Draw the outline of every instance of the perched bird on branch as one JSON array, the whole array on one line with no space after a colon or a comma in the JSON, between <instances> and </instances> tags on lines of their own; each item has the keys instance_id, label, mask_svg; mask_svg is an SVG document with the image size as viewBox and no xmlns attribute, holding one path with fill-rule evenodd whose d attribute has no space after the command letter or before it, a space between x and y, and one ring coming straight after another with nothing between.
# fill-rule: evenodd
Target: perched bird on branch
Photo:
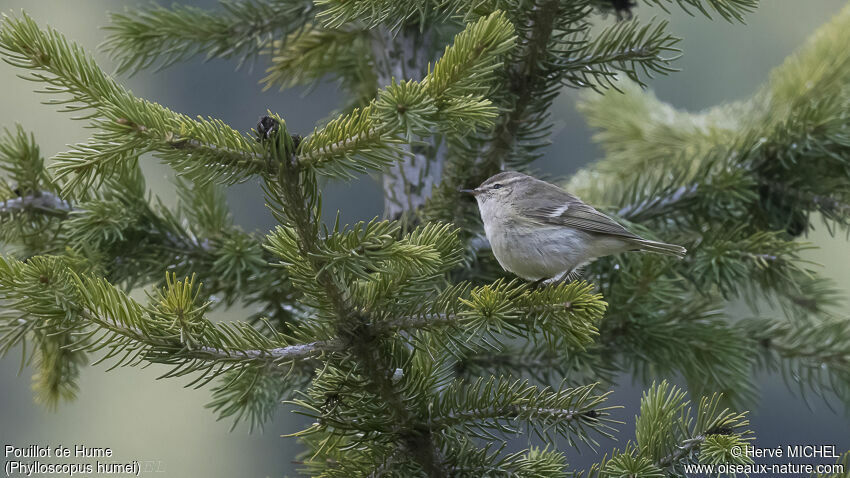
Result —
<instances>
[{"instance_id":1,"label":"perched bird on branch","mask_svg":"<svg viewBox=\"0 0 850 478\"><path fill-rule=\"evenodd\" d=\"M475 189L460 190L475 196L487 236L496 259L503 268L527 280L563 280L572 272L596 258L628 251L643 251L683 257L687 250L680 246L645 239L629 231L619 223L557 186L521 173L509 171L492 176Z\"/></svg>"}]
</instances>

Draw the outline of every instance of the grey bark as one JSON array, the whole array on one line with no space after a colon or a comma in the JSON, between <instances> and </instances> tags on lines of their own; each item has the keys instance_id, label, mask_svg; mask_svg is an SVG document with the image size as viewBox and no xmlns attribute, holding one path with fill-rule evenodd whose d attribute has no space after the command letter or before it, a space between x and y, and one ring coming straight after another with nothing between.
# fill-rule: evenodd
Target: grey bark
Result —
<instances>
[{"instance_id":1,"label":"grey bark","mask_svg":"<svg viewBox=\"0 0 850 478\"><path fill-rule=\"evenodd\" d=\"M407 212L413 211L424 204L441 175L445 151L442 141L433 136L421 138L414 138L414 145L405 145L406 154L402 155L384 174L383 181L385 216L391 218L399 218ZM393 80L399 82L411 79L419 80L426 73L432 44L432 33L427 27L423 30L417 25L409 25L394 31L382 26L374 28L371 32L371 43L376 75L379 88L389 85Z\"/></svg>"}]
</instances>

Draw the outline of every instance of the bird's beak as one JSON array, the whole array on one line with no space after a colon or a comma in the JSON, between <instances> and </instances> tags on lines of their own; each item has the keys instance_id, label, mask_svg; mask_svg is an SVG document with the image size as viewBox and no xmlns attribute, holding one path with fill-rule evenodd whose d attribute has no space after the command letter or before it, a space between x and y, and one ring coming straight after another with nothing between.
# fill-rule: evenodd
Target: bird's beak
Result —
<instances>
[{"instance_id":1,"label":"bird's beak","mask_svg":"<svg viewBox=\"0 0 850 478\"><path fill-rule=\"evenodd\" d=\"M473 196L477 195L480 191L476 189L459 189L458 191L462 193L469 194L473 195Z\"/></svg>"}]
</instances>

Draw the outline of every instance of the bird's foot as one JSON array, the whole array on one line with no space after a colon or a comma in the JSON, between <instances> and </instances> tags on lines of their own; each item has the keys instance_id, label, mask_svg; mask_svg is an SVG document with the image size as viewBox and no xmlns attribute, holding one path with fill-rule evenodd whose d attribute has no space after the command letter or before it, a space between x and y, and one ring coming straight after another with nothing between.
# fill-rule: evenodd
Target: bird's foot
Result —
<instances>
[{"instance_id":1,"label":"bird's foot","mask_svg":"<svg viewBox=\"0 0 850 478\"><path fill-rule=\"evenodd\" d=\"M531 284L532 288L537 289L542 288L545 284L547 279L546 278L542 278L535 281Z\"/></svg>"},{"instance_id":2,"label":"bird's foot","mask_svg":"<svg viewBox=\"0 0 850 478\"><path fill-rule=\"evenodd\" d=\"M527 282L524 287L528 290L538 290L544 287L545 287L547 279L546 278L542 278L531 282Z\"/></svg>"},{"instance_id":3,"label":"bird's foot","mask_svg":"<svg viewBox=\"0 0 850 478\"><path fill-rule=\"evenodd\" d=\"M551 279L549 283L554 284L567 283L579 280L583 277L585 270L585 266L581 266L574 269L565 272L559 276L555 278Z\"/></svg>"}]
</instances>

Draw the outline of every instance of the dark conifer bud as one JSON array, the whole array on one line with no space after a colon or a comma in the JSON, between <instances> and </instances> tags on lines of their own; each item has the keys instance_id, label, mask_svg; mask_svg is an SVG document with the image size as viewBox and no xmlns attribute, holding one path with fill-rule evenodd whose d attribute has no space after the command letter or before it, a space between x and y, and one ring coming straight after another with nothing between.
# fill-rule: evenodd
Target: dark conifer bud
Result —
<instances>
[{"instance_id":1,"label":"dark conifer bud","mask_svg":"<svg viewBox=\"0 0 850 478\"><path fill-rule=\"evenodd\" d=\"M718 426L711 429L706 432L706 435L730 435L736 432L734 429L729 427Z\"/></svg>"},{"instance_id":2,"label":"dark conifer bud","mask_svg":"<svg viewBox=\"0 0 850 478\"><path fill-rule=\"evenodd\" d=\"M637 6L636 2L633 0L611 0L612 7L614 8L618 20L630 20L632 17L632 13L631 9Z\"/></svg>"},{"instance_id":3,"label":"dark conifer bud","mask_svg":"<svg viewBox=\"0 0 850 478\"><path fill-rule=\"evenodd\" d=\"M267 115L260 118L256 128L258 139L261 142L270 139L272 135L278 131L279 127L277 120Z\"/></svg>"},{"instance_id":4,"label":"dark conifer bud","mask_svg":"<svg viewBox=\"0 0 850 478\"><path fill-rule=\"evenodd\" d=\"M297 134L292 134L291 137L293 143L293 147L296 152L303 138L301 135Z\"/></svg>"}]
</instances>

